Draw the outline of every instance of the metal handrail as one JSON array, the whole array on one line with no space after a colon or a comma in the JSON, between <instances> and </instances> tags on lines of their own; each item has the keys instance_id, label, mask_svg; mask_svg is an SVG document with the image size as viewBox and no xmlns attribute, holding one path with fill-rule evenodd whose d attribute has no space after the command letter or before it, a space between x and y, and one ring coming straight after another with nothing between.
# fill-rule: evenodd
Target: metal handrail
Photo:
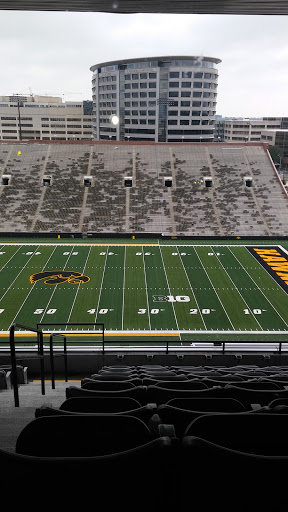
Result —
<instances>
[{"instance_id":1,"label":"metal handrail","mask_svg":"<svg viewBox=\"0 0 288 512\"><path fill-rule=\"evenodd\" d=\"M64 342L64 352L63 356L64 356L65 377L65 382L68 382L67 358L67 347L66 336L59 333L51 334L50 335L50 359L51 377L52 389L55 389L55 378L54 363L53 342L53 338L56 337L62 337Z\"/></svg>"},{"instance_id":2,"label":"metal handrail","mask_svg":"<svg viewBox=\"0 0 288 512\"><path fill-rule=\"evenodd\" d=\"M43 338L43 334L42 330L33 328L19 324L13 323L10 327L10 349L12 372L12 382L14 394L14 401L15 407L19 407L19 399L18 382L17 371L16 358L15 335L15 329L16 327L33 332L37 333L38 355L40 360L41 382L41 387L42 395L45 395L45 387L44 364L44 355Z\"/></svg>"},{"instance_id":3,"label":"metal handrail","mask_svg":"<svg viewBox=\"0 0 288 512\"><path fill-rule=\"evenodd\" d=\"M74 322L62 323L58 323L54 322L56 323L37 323L37 330L41 327L48 326L95 326L102 326L102 352L104 355L105 351L104 334L104 323L92 322L80 322L72 323Z\"/></svg>"}]
</instances>

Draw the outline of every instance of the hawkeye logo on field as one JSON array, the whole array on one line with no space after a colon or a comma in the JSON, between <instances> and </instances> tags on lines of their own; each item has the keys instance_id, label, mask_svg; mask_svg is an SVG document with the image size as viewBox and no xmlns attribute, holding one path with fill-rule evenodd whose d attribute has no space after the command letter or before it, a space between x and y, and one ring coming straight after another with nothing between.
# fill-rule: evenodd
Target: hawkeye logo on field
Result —
<instances>
[{"instance_id":1,"label":"hawkeye logo on field","mask_svg":"<svg viewBox=\"0 0 288 512\"><path fill-rule=\"evenodd\" d=\"M254 247L253 249L249 247L249 250L253 255L269 273L280 285L287 293L288 287L288 255L282 250L278 247L277 248L265 247Z\"/></svg>"},{"instance_id":2,"label":"hawkeye logo on field","mask_svg":"<svg viewBox=\"0 0 288 512\"><path fill-rule=\"evenodd\" d=\"M30 282L33 284L43 279L45 284L52 285L61 284L66 282L72 284L86 283L91 279L87 276L86 276L79 272L73 271L56 270L54 271L45 271L36 273L30 276Z\"/></svg>"}]
</instances>

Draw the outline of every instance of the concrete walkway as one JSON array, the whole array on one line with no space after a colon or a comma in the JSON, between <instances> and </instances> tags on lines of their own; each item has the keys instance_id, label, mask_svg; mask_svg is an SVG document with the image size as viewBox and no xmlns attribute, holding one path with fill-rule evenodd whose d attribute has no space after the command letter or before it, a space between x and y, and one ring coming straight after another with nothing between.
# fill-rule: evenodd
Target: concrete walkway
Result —
<instances>
[{"instance_id":1,"label":"concrete walkway","mask_svg":"<svg viewBox=\"0 0 288 512\"><path fill-rule=\"evenodd\" d=\"M55 390L52 390L51 381L45 381L45 395L41 395L41 381L30 382L19 386L19 407L15 407L14 400L14 394L12 389L4 390L0 389L0 448L11 452L15 452L16 441L19 434L24 427L35 418L35 409L45 404L55 407L59 407L66 399L65 391L68 386L80 386L80 380L72 380L67 383L63 381L55 381Z\"/></svg>"}]
</instances>

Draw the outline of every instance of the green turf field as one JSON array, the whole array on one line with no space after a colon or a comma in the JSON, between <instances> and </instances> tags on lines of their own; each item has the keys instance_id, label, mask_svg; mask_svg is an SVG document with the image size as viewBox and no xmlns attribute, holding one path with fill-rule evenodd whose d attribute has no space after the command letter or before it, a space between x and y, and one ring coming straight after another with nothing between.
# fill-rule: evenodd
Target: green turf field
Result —
<instances>
[{"instance_id":1,"label":"green turf field","mask_svg":"<svg viewBox=\"0 0 288 512\"><path fill-rule=\"evenodd\" d=\"M37 323L54 323L52 330L58 332L75 332L81 340L85 339L85 332L95 328L83 324L97 322L104 323L106 336L117 341L132 338L141 341L148 339L162 340L164 336L183 341L197 339L209 340L220 339L265 339L266 335L273 339L287 339L288 327L288 286L275 270L249 252L248 248L264 247L264 251L276 251L283 265L288 252L274 245L270 250L267 244L223 245L161 244L155 241L144 244L118 242L113 244L67 243L0 243L0 334L5 335L13 322L36 328ZM84 325L64 327L58 324L67 322L72 323L80 322Z\"/></svg>"}]
</instances>

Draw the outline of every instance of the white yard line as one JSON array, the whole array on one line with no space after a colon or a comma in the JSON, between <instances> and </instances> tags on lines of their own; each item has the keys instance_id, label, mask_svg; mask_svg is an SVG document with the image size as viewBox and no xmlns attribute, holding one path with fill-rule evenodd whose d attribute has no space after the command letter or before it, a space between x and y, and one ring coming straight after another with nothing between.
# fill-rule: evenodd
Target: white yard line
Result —
<instances>
[{"instance_id":1,"label":"white yard line","mask_svg":"<svg viewBox=\"0 0 288 512\"><path fill-rule=\"evenodd\" d=\"M189 278L187 274L187 272L183 263L183 260L180 254L179 250L179 246L176 246L182 265L184 271L192 293L194 297L194 299L197 305L197 308L201 317L202 322L205 327L205 330L207 330L207 326L206 325L200 308L194 292Z\"/></svg>"},{"instance_id":2,"label":"white yard line","mask_svg":"<svg viewBox=\"0 0 288 512\"><path fill-rule=\"evenodd\" d=\"M37 323L42 323L42 321L48 309L55 292L56 292L58 285L57 283L54 287L53 291L47 304L41 317L40 322ZM65 268L71 256L75 246L72 246L72 248L64 266L63 270L65 270Z\"/></svg>"},{"instance_id":3,"label":"white yard line","mask_svg":"<svg viewBox=\"0 0 288 512\"><path fill-rule=\"evenodd\" d=\"M36 284L36 281L31 288L25 299L19 309L12 322L13 324L15 321L15 320L26 302L29 296L33 290ZM53 255L56 249L56 246L53 251L49 257L41 271L42 272L43 272L48 263L50 259Z\"/></svg>"},{"instance_id":4,"label":"white yard line","mask_svg":"<svg viewBox=\"0 0 288 512\"><path fill-rule=\"evenodd\" d=\"M145 286L146 292L147 308L149 324L149 330L151 330L151 324L150 311L148 295L147 281L146 276L146 269L145 262L144 251L144 247L142 247L142 251L143 263L144 268Z\"/></svg>"},{"instance_id":5,"label":"white yard line","mask_svg":"<svg viewBox=\"0 0 288 512\"><path fill-rule=\"evenodd\" d=\"M99 293L98 300L95 317L94 321L96 324L97 320L97 319L99 307L101 296L103 284L106 267L108 255L109 250L109 246L107 246L105 261L104 266L104 270L103 268L101 283Z\"/></svg>"},{"instance_id":6,"label":"white yard line","mask_svg":"<svg viewBox=\"0 0 288 512\"><path fill-rule=\"evenodd\" d=\"M0 270L0 272L2 271L11 260L18 252L21 248L20 246L19 248L10 258Z\"/></svg>"},{"instance_id":7,"label":"white yard line","mask_svg":"<svg viewBox=\"0 0 288 512\"><path fill-rule=\"evenodd\" d=\"M159 246L160 253L162 261L162 265L164 270L165 275L168 289L169 290L169 294L171 297L171 292L168 279L167 276L166 270L164 262L162 253L161 246ZM175 311L174 304L172 301L172 306L175 320L177 328L177 329L179 332L180 339L181 341L181 337L178 322L177 317ZM182 340L181 343L182 345Z\"/></svg>"},{"instance_id":8,"label":"white yard line","mask_svg":"<svg viewBox=\"0 0 288 512\"><path fill-rule=\"evenodd\" d=\"M12 286L18 278L21 273L22 273L24 269L28 264L29 262L35 254L39 246L38 246L28 260L24 266L22 267L20 271L15 278L9 287L2 296L1 298L0 296L0 301L3 300L3 299Z\"/></svg>"},{"instance_id":9,"label":"white yard line","mask_svg":"<svg viewBox=\"0 0 288 512\"><path fill-rule=\"evenodd\" d=\"M124 257L124 261L123 278L123 287L122 304L122 331L124 328L124 309L125 291L125 286L126 268L126 247L125 245Z\"/></svg>"},{"instance_id":10,"label":"white yard line","mask_svg":"<svg viewBox=\"0 0 288 512\"><path fill-rule=\"evenodd\" d=\"M243 269L248 275L260 292L265 298L269 303L276 313L281 319L286 326L288 327L288 323L284 320L270 301L264 292L262 291L254 280L245 268L238 259L232 252L229 247L229 250L241 266ZM273 280L273 282L275 282L271 275L267 272L269 275ZM265 268L263 267L261 266L261 268ZM253 257L252 254L251 256ZM281 286L280 288L282 289ZM251 254L250 252L249 254Z\"/></svg>"},{"instance_id":11,"label":"white yard line","mask_svg":"<svg viewBox=\"0 0 288 512\"><path fill-rule=\"evenodd\" d=\"M247 309L249 309L249 307L246 301L243 297L238 288L235 284L231 277L229 275L222 263L216 254L216 252L212 249L218 261L222 267L229 279L240 296L245 304L246 304ZM253 312L254 311L251 311L251 315L252 315L262 331L263 331L263 329L260 323L257 319Z\"/></svg>"},{"instance_id":12,"label":"white yard line","mask_svg":"<svg viewBox=\"0 0 288 512\"><path fill-rule=\"evenodd\" d=\"M70 318L73 310L78 293L81 285L81 282L79 282L76 293L75 294L72 306L68 317L67 322L68 323L70 322ZM82 272L82 274L84 273L90 253L92 249L92 247L91 245L84 265ZM67 327L66 325L66 329L67 331Z\"/></svg>"},{"instance_id":13,"label":"white yard line","mask_svg":"<svg viewBox=\"0 0 288 512\"><path fill-rule=\"evenodd\" d=\"M209 280L211 284L212 288L216 295L231 325L233 330L235 331L235 328L224 306L209 276L207 272L199 255L196 250L196 246L193 247L193 248L197 256L202 267L205 272L207 277ZM207 246L210 247L212 246Z\"/></svg>"}]
</instances>

